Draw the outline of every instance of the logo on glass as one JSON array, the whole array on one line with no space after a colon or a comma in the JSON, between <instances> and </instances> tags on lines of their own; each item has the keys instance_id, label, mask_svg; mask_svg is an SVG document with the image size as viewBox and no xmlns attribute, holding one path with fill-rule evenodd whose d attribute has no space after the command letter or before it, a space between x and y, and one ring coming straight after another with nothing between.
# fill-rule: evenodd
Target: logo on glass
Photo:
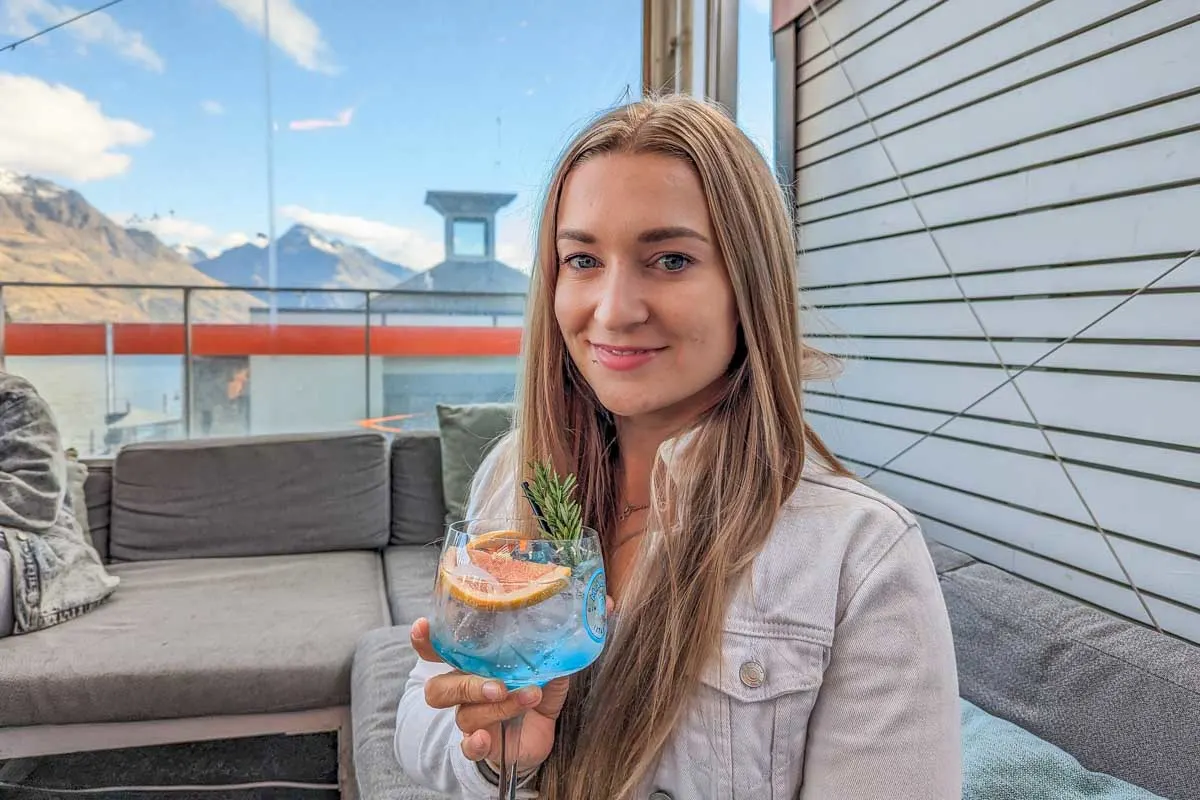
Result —
<instances>
[{"instance_id":1,"label":"logo on glass","mask_svg":"<svg viewBox=\"0 0 1200 800\"><path fill-rule=\"evenodd\" d=\"M603 569L597 569L590 579L585 590L583 608L583 618L584 626L589 636L596 642L601 642L605 639L607 626L606 615L606 605L607 599L605 574Z\"/></svg>"}]
</instances>

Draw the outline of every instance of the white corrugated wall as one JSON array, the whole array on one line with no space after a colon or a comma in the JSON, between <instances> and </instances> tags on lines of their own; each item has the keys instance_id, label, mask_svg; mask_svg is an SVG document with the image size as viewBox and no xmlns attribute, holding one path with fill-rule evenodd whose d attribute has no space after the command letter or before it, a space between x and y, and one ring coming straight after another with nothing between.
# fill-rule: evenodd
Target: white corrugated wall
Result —
<instances>
[{"instance_id":1,"label":"white corrugated wall","mask_svg":"<svg viewBox=\"0 0 1200 800\"><path fill-rule=\"evenodd\" d=\"M1200 643L1200 257L1200 0L839 0L801 16L776 54L793 59L795 95L779 103L794 119L794 167L808 331L823 347L848 359L838 380L808 387L811 421L852 468L919 514L928 535L1018 574L1187 639Z\"/></svg>"}]
</instances>

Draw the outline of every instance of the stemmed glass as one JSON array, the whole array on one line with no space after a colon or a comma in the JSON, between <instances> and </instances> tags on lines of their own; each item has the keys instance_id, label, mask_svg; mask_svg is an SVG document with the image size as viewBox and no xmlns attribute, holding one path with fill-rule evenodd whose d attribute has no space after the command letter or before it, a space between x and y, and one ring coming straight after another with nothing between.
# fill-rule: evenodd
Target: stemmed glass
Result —
<instances>
[{"instance_id":1,"label":"stemmed glass","mask_svg":"<svg viewBox=\"0 0 1200 800\"><path fill-rule=\"evenodd\" d=\"M601 655L607 635L607 589L600 540L595 530L582 526L579 536L568 541L549 537L544 519L526 518L464 520L448 526L436 579L430 629L432 646L447 663L463 672L503 682L509 690L544 684L586 668ZM523 714L501 725L500 800L516 799L517 768Z\"/></svg>"}]
</instances>

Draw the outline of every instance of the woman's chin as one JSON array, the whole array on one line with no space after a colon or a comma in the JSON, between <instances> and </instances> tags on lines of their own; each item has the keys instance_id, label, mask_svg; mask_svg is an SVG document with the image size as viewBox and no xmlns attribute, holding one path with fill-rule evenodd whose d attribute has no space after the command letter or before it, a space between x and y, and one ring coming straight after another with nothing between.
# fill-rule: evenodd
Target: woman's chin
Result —
<instances>
[{"instance_id":1,"label":"woman's chin","mask_svg":"<svg viewBox=\"0 0 1200 800\"><path fill-rule=\"evenodd\" d=\"M615 417L632 418L654 414L663 410L668 405L646 396L645 392L639 393L629 392L601 393L597 392L597 397L603 407Z\"/></svg>"}]
</instances>

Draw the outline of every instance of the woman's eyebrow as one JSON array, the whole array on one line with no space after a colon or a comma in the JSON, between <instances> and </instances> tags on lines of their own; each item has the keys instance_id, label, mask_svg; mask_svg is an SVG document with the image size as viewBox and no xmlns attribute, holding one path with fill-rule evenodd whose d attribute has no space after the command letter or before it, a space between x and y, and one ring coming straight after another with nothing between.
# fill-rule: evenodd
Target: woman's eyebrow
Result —
<instances>
[{"instance_id":1,"label":"woman's eyebrow","mask_svg":"<svg viewBox=\"0 0 1200 800\"><path fill-rule=\"evenodd\" d=\"M580 242L586 244L593 244L597 241L595 236L583 230L566 228L564 229L559 229L555 237L560 240L570 240Z\"/></svg>"},{"instance_id":2,"label":"woman's eyebrow","mask_svg":"<svg viewBox=\"0 0 1200 800\"><path fill-rule=\"evenodd\" d=\"M678 238L694 238L706 243L710 242L708 238L694 229L684 226L669 226L646 230L639 235L638 240L643 243L655 243Z\"/></svg>"},{"instance_id":3,"label":"woman's eyebrow","mask_svg":"<svg viewBox=\"0 0 1200 800\"><path fill-rule=\"evenodd\" d=\"M680 238L693 238L708 244L709 238L691 228L684 226L666 226L647 230L638 235L638 241L644 243L655 243ZM597 240L594 235L580 229L564 228L557 232L556 238L560 240L570 240L593 245Z\"/></svg>"}]
</instances>

